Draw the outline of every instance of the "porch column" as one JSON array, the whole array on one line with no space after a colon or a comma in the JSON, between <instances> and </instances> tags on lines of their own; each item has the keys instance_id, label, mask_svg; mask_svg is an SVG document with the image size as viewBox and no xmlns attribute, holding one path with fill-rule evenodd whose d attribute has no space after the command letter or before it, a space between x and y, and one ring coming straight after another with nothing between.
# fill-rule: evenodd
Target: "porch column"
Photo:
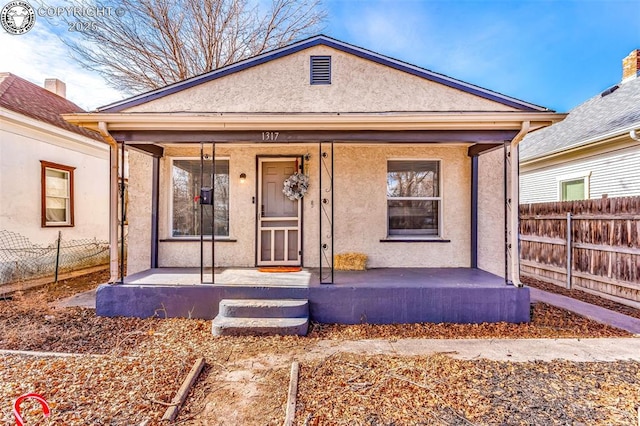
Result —
<instances>
[{"instance_id":1,"label":"porch column","mask_svg":"<svg viewBox=\"0 0 640 426\"><path fill-rule=\"evenodd\" d=\"M152 171L152 194L151 221L152 219L151 228L151 257L150 268L158 268L158 248L159 236L158 232L159 226L159 218L158 214L159 204L159 180L160 158L156 156L153 156Z\"/></svg>"},{"instance_id":2,"label":"porch column","mask_svg":"<svg viewBox=\"0 0 640 426\"><path fill-rule=\"evenodd\" d=\"M519 150L518 146L527 134L530 128L530 121L523 121L521 127L521 129L511 142L509 151L510 159L509 179L510 183L509 198L510 213L509 216L510 222L509 226L510 236L509 240L510 250L511 281L514 286L519 287L524 286L520 280L519 238Z\"/></svg>"},{"instance_id":3,"label":"porch column","mask_svg":"<svg viewBox=\"0 0 640 426\"><path fill-rule=\"evenodd\" d=\"M479 164L478 155L473 155L471 158L471 245L470 268L478 268L478 170Z\"/></svg>"},{"instance_id":4,"label":"porch column","mask_svg":"<svg viewBox=\"0 0 640 426\"><path fill-rule=\"evenodd\" d=\"M118 280L118 253L117 249L118 237L118 221L117 216L118 194L118 145L116 141L109 132L108 127L106 122L98 122L98 128L100 133L103 137L110 147L110 158L109 211L109 255L110 261L109 265L110 275L108 282L114 285Z\"/></svg>"}]
</instances>

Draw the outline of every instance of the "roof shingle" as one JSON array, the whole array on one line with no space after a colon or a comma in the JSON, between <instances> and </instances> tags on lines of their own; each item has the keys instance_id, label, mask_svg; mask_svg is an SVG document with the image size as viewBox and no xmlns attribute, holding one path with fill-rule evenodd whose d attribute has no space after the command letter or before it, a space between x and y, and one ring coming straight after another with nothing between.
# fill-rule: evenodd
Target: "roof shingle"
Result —
<instances>
[{"instance_id":1,"label":"roof shingle","mask_svg":"<svg viewBox=\"0 0 640 426\"><path fill-rule=\"evenodd\" d=\"M527 136L520 145L520 160L525 161L555 153L568 149L585 145L597 138L618 130L622 131L631 126L640 126L640 77L623 83L619 83L617 89L612 88L595 96L571 110L565 120L537 131Z\"/></svg>"},{"instance_id":2,"label":"roof shingle","mask_svg":"<svg viewBox=\"0 0 640 426\"><path fill-rule=\"evenodd\" d=\"M86 137L103 142L105 141L98 133L69 123L62 118L61 114L84 112L84 110L72 102L28 81L10 73L0 73L0 106L12 111Z\"/></svg>"}]
</instances>

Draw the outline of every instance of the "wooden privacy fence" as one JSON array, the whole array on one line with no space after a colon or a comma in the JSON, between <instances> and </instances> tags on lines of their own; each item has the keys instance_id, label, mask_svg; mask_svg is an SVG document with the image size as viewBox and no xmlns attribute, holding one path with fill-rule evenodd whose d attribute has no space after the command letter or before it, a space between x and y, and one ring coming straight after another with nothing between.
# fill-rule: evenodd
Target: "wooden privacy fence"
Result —
<instances>
[{"instance_id":1,"label":"wooden privacy fence","mask_svg":"<svg viewBox=\"0 0 640 426\"><path fill-rule=\"evenodd\" d=\"M520 205L520 244L521 274L571 288L577 288L631 306L640 308L640 197L625 197L563 202L530 204Z\"/></svg>"}]
</instances>

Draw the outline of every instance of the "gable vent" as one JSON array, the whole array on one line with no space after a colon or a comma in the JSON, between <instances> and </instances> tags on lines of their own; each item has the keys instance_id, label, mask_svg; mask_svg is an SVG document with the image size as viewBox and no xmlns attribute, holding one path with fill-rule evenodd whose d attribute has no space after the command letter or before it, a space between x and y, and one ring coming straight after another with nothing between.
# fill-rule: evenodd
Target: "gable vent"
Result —
<instances>
[{"instance_id":1,"label":"gable vent","mask_svg":"<svg viewBox=\"0 0 640 426\"><path fill-rule=\"evenodd\" d=\"M331 84L331 56L311 56L310 59L310 82L313 86L313 84Z\"/></svg>"}]
</instances>

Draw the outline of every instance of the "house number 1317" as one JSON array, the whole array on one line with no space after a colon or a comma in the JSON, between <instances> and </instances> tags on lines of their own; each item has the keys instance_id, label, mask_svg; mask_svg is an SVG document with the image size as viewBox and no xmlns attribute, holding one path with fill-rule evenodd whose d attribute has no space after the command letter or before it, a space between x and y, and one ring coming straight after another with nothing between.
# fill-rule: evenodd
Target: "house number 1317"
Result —
<instances>
[{"instance_id":1,"label":"house number 1317","mask_svg":"<svg viewBox=\"0 0 640 426\"><path fill-rule=\"evenodd\" d=\"M279 132L262 132L262 141L277 141L279 134Z\"/></svg>"}]
</instances>

